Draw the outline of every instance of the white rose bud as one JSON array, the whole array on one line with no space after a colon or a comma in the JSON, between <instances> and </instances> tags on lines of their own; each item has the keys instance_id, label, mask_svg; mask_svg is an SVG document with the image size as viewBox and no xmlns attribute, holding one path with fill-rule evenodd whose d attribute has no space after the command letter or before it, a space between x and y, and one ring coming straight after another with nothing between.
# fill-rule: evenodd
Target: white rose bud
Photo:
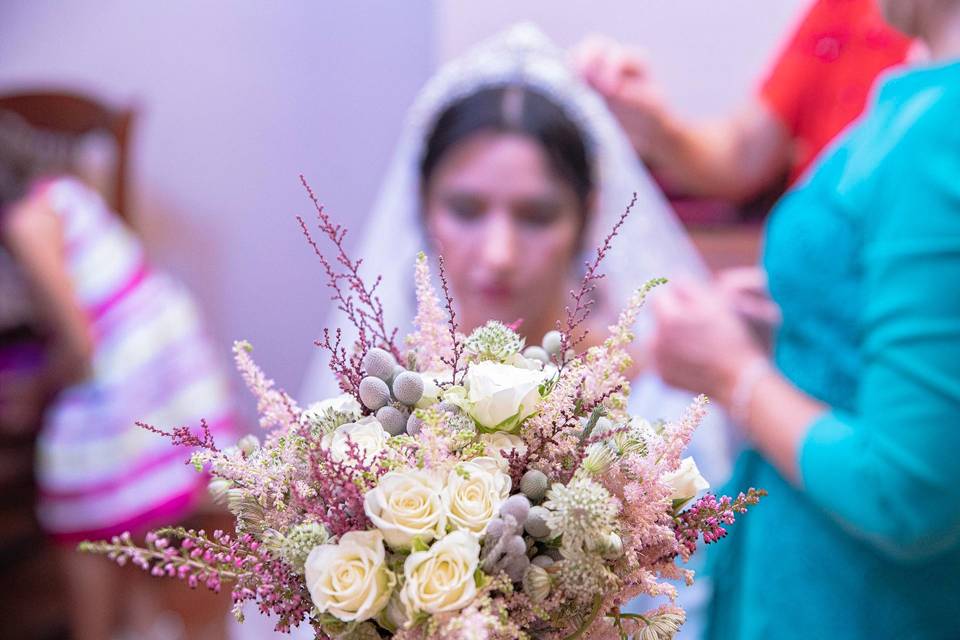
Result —
<instances>
[{"instance_id":1,"label":"white rose bud","mask_svg":"<svg viewBox=\"0 0 960 640\"><path fill-rule=\"evenodd\" d=\"M254 434L249 434L244 436L238 441L237 446L244 455L248 457L254 453L260 446L259 439Z\"/></svg>"},{"instance_id":2,"label":"white rose bud","mask_svg":"<svg viewBox=\"0 0 960 640\"><path fill-rule=\"evenodd\" d=\"M443 495L443 502L447 512L449 526L456 530L467 530L477 534L483 534L489 522L498 514L500 506L508 496L511 486L511 478L500 469L498 461L488 457L480 457L467 462L462 462L449 473Z\"/></svg>"},{"instance_id":3,"label":"white rose bud","mask_svg":"<svg viewBox=\"0 0 960 640\"><path fill-rule=\"evenodd\" d=\"M415 406L418 408L428 408L440 402L443 392L442 384L452 382L452 370L444 370L442 371L429 371L420 373L424 386L421 397L417 402Z\"/></svg>"},{"instance_id":4,"label":"white rose bud","mask_svg":"<svg viewBox=\"0 0 960 640\"><path fill-rule=\"evenodd\" d=\"M374 525L383 535L388 545L395 550L410 550L415 537L426 543L442 536L446 529L447 515L442 499L443 483L437 476L422 470L391 471L380 478L378 485L364 496L364 511Z\"/></svg>"},{"instance_id":5,"label":"white rose bud","mask_svg":"<svg viewBox=\"0 0 960 640\"><path fill-rule=\"evenodd\" d=\"M380 625L392 632L395 632L408 624L409 619L405 608L400 599L400 594L399 590L395 590L390 598L386 607L378 618Z\"/></svg>"},{"instance_id":6,"label":"white rose bud","mask_svg":"<svg viewBox=\"0 0 960 640\"><path fill-rule=\"evenodd\" d=\"M489 361L484 361L470 366L464 378L464 383L467 388L466 398L460 402L460 407L485 429L492 431L515 431L523 420L535 413L541 400L539 389L544 380L544 374L540 371L525 369Z\"/></svg>"},{"instance_id":7,"label":"white rose bud","mask_svg":"<svg viewBox=\"0 0 960 640\"><path fill-rule=\"evenodd\" d=\"M374 417L369 416L356 422L344 424L324 436L321 445L329 450L332 458L343 463L352 459L348 454L350 450L349 442L351 441L356 444L365 464L369 464L377 454L386 449L389 435Z\"/></svg>"},{"instance_id":8,"label":"white rose bud","mask_svg":"<svg viewBox=\"0 0 960 640\"><path fill-rule=\"evenodd\" d=\"M401 594L401 599L411 619L418 612L433 614L460 610L472 602L478 592L474 576L479 564L480 544L476 535L467 531L455 531L432 545L428 550L412 553L404 563L405 582Z\"/></svg>"},{"instance_id":9,"label":"white rose bud","mask_svg":"<svg viewBox=\"0 0 960 640\"><path fill-rule=\"evenodd\" d=\"M508 464L507 457L511 452L516 451L518 455L522 456L526 454L527 450L527 446L521 437L516 435L500 431L486 434L481 434L479 439L485 446L485 452L486 456L496 459L503 470L507 470Z\"/></svg>"},{"instance_id":10,"label":"white rose bud","mask_svg":"<svg viewBox=\"0 0 960 640\"><path fill-rule=\"evenodd\" d=\"M305 565L306 584L314 604L321 613L329 613L344 622L357 622L373 618L385 607L396 584L396 576L387 567L382 535L376 531L352 531L342 535L337 544L324 544L313 548L307 558Z\"/></svg>"},{"instance_id":11,"label":"white rose bud","mask_svg":"<svg viewBox=\"0 0 960 640\"><path fill-rule=\"evenodd\" d=\"M545 351L552 356L554 356L560 353L562 342L562 335L558 330L553 330L546 333L542 341L542 345Z\"/></svg>"},{"instance_id":12,"label":"white rose bud","mask_svg":"<svg viewBox=\"0 0 960 640\"><path fill-rule=\"evenodd\" d=\"M612 532L608 534L607 538L602 547L602 556L606 559L611 560L615 560L623 555L623 539L617 534Z\"/></svg>"},{"instance_id":13,"label":"white rose bud","mask_svg":"<svg viewBox=\"0 0 960 640\"><path fill-rule=\"evenodd\" d=\"M677 470L663 476L663 481L673 489L672 500L684 500L692 498L702 491L707 489L711 486L700 473L695 462L691 456L682 460Z\"/></svg>"}]
</instances>

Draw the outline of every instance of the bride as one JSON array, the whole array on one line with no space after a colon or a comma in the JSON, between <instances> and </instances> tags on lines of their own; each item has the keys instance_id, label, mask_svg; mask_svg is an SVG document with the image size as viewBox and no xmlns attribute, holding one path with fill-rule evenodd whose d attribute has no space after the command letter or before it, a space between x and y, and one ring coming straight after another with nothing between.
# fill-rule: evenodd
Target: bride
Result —
<instances>
[{"instance_id":1,"label":"bride","mask_svg":"<svg viewBox=\"0 0 960 640\"><path fill-rule=\"evenodd\" d=\"M707 273L692 245L601 99L568 69L564 54L531 25L518 25L496 36L444 67L429 81L410 110L398 148L360 246L366 275L383 275L379 291L389 324L406 331L414 315L413 269L418 251L443 255L461 329L465 334L492 318L507 323L522 319L519 331L530 344L538 344L563 316L569 290L579 281L581 265L601 243L636 193L636 203L601 268L607 274L596 294L590 339L601 340L634 289L653 277L704 278ZM636 349L630 412L651 419L679 417L692 398L689 394L668 388L644 365L644 353ZM724 481L729 464L722 416L714 415L696 432L690 451L710 482ZM300 396L305 404L339 393L324 356L315 356ZM682 590L691 619L705 596L702 592ZM650 328L648 316L636 327L641 345ZM335 311L326 325L349 330Z\"/></svg>"}]
</instances>

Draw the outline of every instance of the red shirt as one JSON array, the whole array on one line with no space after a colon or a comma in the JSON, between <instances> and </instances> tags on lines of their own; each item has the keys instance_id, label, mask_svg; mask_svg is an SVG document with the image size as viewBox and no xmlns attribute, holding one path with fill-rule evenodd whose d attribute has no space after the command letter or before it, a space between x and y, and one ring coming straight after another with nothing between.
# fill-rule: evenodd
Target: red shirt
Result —
<instances>
[{"instance_id":1,"label":"red shirt","mask_svg":"<svg viewBox=\"0 0 960 640\"><path fill-rule=\"evenodd\" d=\"M784 123L795 143L797 153L789 174L791 184L801 175L825 146L863 111L873 83L881 72L904 61L911 44L910 40L885 23L875 0L817 0L805 15L779 55L760 89L761 98Z\"/></svg>"}]
</instances>

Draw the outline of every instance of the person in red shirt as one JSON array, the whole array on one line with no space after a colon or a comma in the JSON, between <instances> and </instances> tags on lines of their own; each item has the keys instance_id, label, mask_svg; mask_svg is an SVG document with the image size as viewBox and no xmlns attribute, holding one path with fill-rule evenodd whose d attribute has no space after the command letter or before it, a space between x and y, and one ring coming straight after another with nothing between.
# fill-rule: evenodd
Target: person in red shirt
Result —
<instances>
[{"instance_id":1,"label":"person in red shirt","mask_svg":"<svg viewBox=\"0 0 960 640\"><path fill-rule=\"evenodd\" d=\"M744 202L776 186L785 177L793 184L825 146L862 112L874 80L883 71L906 60L912 42L885 23L874 0L818 0L808 9L778 55L756 94L732 116L712 123L687 122L677 116L659 96L642 57L625 46L605 38L590 38L577 48L574 59L584 78L603 95L614 114L619 118L641 156L668 186L691 196L715 197Z\"/></svg>"}]
</instances>

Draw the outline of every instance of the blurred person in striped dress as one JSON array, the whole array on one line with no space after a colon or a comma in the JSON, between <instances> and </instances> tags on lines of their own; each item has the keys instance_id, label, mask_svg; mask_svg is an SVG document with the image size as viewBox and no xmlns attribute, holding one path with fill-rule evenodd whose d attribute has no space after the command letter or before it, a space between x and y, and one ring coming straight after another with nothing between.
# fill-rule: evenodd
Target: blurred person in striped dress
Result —
<instances>
[{"instance_id":1,"label":"blurred person in striped dress","mask_svg":"<svg viewBox=\"0 0 960 640\"><path fill-rule=\"evenodd\" d=\"M110 563L74 552L75 544L85 539L103 539L129 530L136 535L154 526L183 520L203 497L206 478L185 462L185 452L134 423L141 421L164 428L199 425L204 418L219 441L228 439L234 427L227 380L188 293L179 283L150 267L139 240L93 190L74 178L50 176L32 150L29 126L12 114L0 113L0 241L29 293L33 323L44 337L45 349L41 380L26 393L13 374L1 378L0 410L20 415L43 415L37 446L38 517L43 528L62 549L61 562L71 603L71 624L76 639L111 639L121 600L116 592L122 575ZM136 596L125 583L122 595Z\"/></svg>"}]
</instances>

